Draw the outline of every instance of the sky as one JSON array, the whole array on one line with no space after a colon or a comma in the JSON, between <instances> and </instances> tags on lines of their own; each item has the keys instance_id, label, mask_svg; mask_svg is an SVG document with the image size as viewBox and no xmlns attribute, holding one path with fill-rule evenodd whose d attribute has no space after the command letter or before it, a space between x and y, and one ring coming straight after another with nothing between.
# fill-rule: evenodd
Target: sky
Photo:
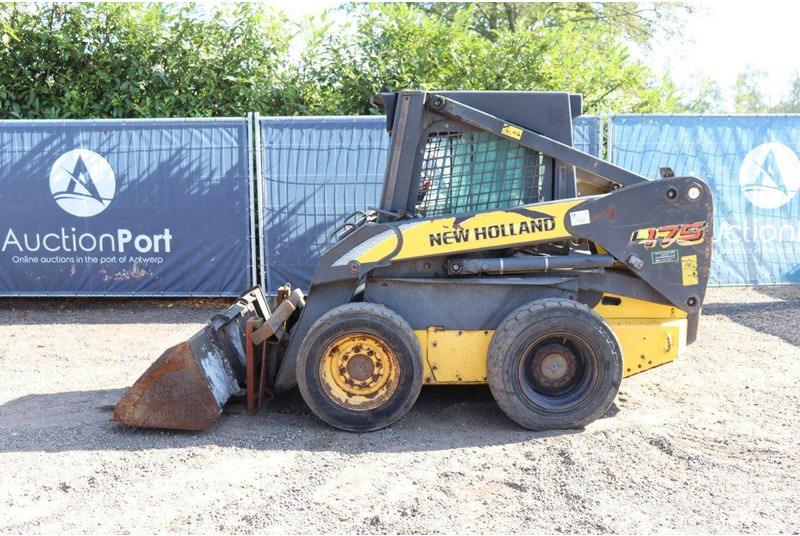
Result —
<instances>
[{"instance_id":1,"label":"sky","mask_svg":"<svg viewBox=\"0 0 800 536\"><path fill-rule=\"evenodd\" d=\"M800 32L800 3L795 2L762 1L756 2L730 1L696 5L695 12L686 23L683 40L668 39L654 46L652 53L643 60L657 72L669 72L674 82L680 87L690 90L699 72L716 81L724 88L732 87L738 74L746 70L748 65L766 72L767 78L761 88L765 95L775 103L788 92L790 82L796 74L800 74L800 54L797 50L798 36Z\"/></svg>"},{"instance_id":2,"label":"sky","mask_svg":"<svg viewBox=\"0 0 800 536\"><path fill-rule=\"evenodd\" d=\"M800 40L800 2L763 0L756 2L734 1L692 2L696 12L687 19L682 39L659 37L650 51L632 51L658 74L668 72L675 83L688 95L692 95L698 75L703 75L718 82L723 89L731 88L738 74L747 69L748 65L766 72L767 76L761 89L772 105L789 92L789 85L795 74L800 74L800 52L797 45ZM266 4L271 4L296 17L317 13L341 3L335 0L267 0Z\"/></svg>"}]
</instances>

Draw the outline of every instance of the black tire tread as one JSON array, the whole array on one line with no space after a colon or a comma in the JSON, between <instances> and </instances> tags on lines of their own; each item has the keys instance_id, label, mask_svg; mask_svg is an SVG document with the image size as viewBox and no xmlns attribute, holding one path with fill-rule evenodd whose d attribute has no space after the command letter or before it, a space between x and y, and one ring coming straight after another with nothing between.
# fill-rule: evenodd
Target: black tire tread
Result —
<instances>
[{"instance_id":1,"label":"black tire tread","mask_svg":"<svg viewBox=\"0 0 800 536\"><path fill-rule=\"evenodd\" d=\"M500 323L491 341L487 358L487 373L488 383L494 398L507 416L524 427L538 431L556 428L581 428L601 417L608 409L616 397L622 378L621 352L617 352L616 361L620 363L618 376L615 380L615 389L608 393L608 399L588 416L579 420L554 426L550 425L544 426L532 421L530 413L504 381L504 369L501 362L508 353L518 333L526 326L526 322L531 316L552 310L561 309L581 311L607 327L602 317L585 305L572 300L560 298L542 298L528 303L514 310ZM620 349L619 344L612 329L598 331L607 341L610 347Z\"/></svg>"},{"instance_id":2,"label":"black tire tread","mask_svg":"<svg viewBox=\"0 0 800 536\"><path fill-rule=\"evenodd\" d=\"M366 302L354 302L335 307L320 317L309 330L299 350L297 365L297 380L299 389L304 400L311 410L319 417L330 425L347 431L360 432L374 431L388 426L400 419L408 412L416 401L421 390L423 375L422 368L413 376L412 394L405 400L394 414L392 419L378 422L371 426L350 427L329 419L321 408L317 408L310 393L306 376L303 372L310 348L317 332L325 327L333 319L337 319L343 316L369 316L376 317L388 323L403 336L412 342L412 350L415 354L415 361L422 366L422 353L415 333L407 321L396 312L383 305Z\"/></svg>"}]
</instances>

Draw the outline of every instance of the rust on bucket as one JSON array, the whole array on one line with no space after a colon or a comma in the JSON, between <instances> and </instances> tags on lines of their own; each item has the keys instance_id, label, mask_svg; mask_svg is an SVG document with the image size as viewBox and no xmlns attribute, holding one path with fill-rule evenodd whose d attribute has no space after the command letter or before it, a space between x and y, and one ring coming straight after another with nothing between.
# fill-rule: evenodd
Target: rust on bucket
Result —
<instances>
[{"instance_id":1,"label":"rust on bucket","mask_svg":"<svg viewBox=\"0 0 800 536\"><path fill-rule=\"evenodd\" d=\"M204 430L214 423L221 413L221 409L216 400L189 342L183 342L165 351L132 386L118 403L113 414L113 420L130 426L167 429L194 430Z\"/></svg>"}]
</instances>

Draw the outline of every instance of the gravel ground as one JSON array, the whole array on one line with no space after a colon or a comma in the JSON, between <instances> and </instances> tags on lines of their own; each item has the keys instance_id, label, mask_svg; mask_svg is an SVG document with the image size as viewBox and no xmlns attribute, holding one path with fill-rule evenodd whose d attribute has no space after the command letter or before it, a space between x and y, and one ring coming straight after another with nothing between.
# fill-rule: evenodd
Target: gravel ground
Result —
<instances>
[{"instance_id":1,"label":"gravel ground","mask_svg":"<svg viewBox=\"0 0 800 536\"><path fill-rule=\"evenodd\" d=\"M109 421L111 410L123 392L163 349L189 336L226 302L215 300L160 301L0 299L0 533L286 532L425 533L449 532L796 533L800 530L800 409L800 289L713 289L697 341L681 360L623 381L621 393L605 418L576 432L534 433L518 428L499 411L486 387L425 388L414 409L394 427L362 436L332 430L313 416L295 391L253 417L226 415L205 433L175 433L130 429Z\"/></svg>"}]
</instances>

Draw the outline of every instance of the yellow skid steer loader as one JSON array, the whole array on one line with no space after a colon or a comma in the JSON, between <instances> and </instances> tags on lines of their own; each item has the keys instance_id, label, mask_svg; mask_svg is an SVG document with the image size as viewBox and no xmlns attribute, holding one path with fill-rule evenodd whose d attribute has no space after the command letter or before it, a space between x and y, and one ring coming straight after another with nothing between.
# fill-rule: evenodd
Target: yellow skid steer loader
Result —
<instances>
[{"instance_id":1,"label":"yellow skid steer loader","mask_svg":"<svg viewBox=\"0 0 800 536\"><path fill-rule=\"evenodd\" d=\"M371 431L393 424L412 407L423 385L487 383L500 408L518 424L534 430L583 427L603 415L616 397L622 378L674 360L695 338L709 274L712 240L712 194L705 182L693 177L676 177L665 167L661 179L652 181L572 148L572 120L582 113L581 96L564 93L510 92L402 92L378 95L374 102L385 111L391 142L380 206L349 218L331 234L335 242L321 257L307 295L286 285L270 303L258 286L248 291L192 338L166 351L119 401L113 419L131 426L199 430L211 426L231 397L246 395L250 412L265 397L277 396L297 386L312 412L331 425L349 431Z\"/></svg>"}]
</instances>

